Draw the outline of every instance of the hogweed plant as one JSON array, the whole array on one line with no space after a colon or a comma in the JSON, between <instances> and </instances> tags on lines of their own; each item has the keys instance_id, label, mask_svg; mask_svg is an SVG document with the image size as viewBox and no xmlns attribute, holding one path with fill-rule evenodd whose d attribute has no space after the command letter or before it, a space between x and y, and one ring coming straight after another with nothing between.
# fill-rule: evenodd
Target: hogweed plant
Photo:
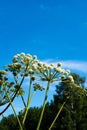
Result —
<instances>
[{"instance_id":1,"label":"hogweed plant","mask_svg":"<svg viewBox=\"0 0 87 130\"><path fill-rule=\"evenodd\" d=\"M73 78L70 74L70 72L71 71L62 69L62 65L63 64L59 63L55 66L52 64L49 65L43 62L40 62L37 58L37 56L32 56L29 54L22 53L14 56L12 60L12 64L9 64L5 66L5 70L1 70L0 73L0 106L7 104L7 105L1 113L0 111L0 115L1 115L7 110L9 106L11 106L19 124L20 130L23 130L25 122L32 99L36 91L39 90L41 91L45 89L45 95L42 107L42 109L38 124L36 130L40 130L40 127L42 120L46 104L48 96L49 89L51 84L52 84L55 82L69 82L73 84L74 82ZM22 121L21 122L16 112L15 108L13 104L15 97L17 97L20 96L24 106L24 110L23 108L24 113ZM25 89L23 85L24 82L26 78L29 82L28 88L27 102L24 97ZM48 130L51 130L55 122L63 108L66 102L66 100L62 105L55 118ZM46 82L47 86L48 87L43 87L41 84L41 82ZM12 79L13 76L13 78L12 82L10 82L9 77L10 74ZM39 80L39 84L38 82Z\"/></svg>"}]
</instances>

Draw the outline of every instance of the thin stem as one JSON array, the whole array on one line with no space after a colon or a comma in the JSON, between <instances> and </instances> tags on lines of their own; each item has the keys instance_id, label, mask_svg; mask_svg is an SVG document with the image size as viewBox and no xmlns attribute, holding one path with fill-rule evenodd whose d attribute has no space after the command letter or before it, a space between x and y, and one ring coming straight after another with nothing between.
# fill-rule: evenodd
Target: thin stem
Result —
<instances>
[{"instance_id":1,"label":"thin stem","mask_svg":"<svg viewBox=\"0 0 87 130\"><path fill-rule=\"evenodd\" d=\"M31 96L32 84L32 80L30 75L30 85L28 94L27 105L25 109L25 112L24 117L22 123L24 125L28 111L30 104L31 100Z\"/></svg>"},{"instance_id":2,"label":"thin stem","mask_svg":"<svg viewBox=\"0 0 87 130\"><path fill-rule=\"evenodd\" d=\"M15 83L19 85L19 83L17 77L18 76L14 76ZM21 94L21 98L24 105L26 108L26 104L24 100L24 98Z\"/></svg>"},{"instance_id":3,"label":"thin stem","mask_svg":"<svg viewBox=\"0 0 87 130\"><path fill-rule=\"evenodd\" d=\"M39 121L37 127L37 129L35 130L39 130L40 128L40 127L42 120L45 108L48 95L48 93L50 85L50 81L49 80L47 86L45 96L43 104L42 110Z\"/></svg>"},{"instance_id":4,"label":"thin stem","mask_svg":"<svg viewBox=\"0 0 87 130\"><path fill-rule=\"evenodd\" d=\"M26 108L26 103L25 103L23 95L21 95L21 98L25 108Z\"/></svg>"},{"instance_id":5,"label":"thin stem","mask_svg":"<svg viewBox=\"0 0 87 130\"><path fill-rule=\"evenodd\" d=\"M6 90L6 89L5 87L5 91L8 99L10 103L14 113L16 117L20 127L20 130L23 130L21 123L17 114L14 107L8 94Z\"/></svg>"},{"instance_id":6,"label":"thin stem","mask_svg":"<svg viewBox=\"0 0 87 130\"><path fill-rule=\"evenodd\" d=\"M35 93L35 91L34 91L31 96L30 101L31 104L31 101ZM21 111L26 109L27 108L23 108ZM29 105L30 107L30 104ZM28 108L29 110L29 107Z\"/></svg>"},{"instance_id":7,"label":"thin stem","mask_svg":"<svg viewBox=\"0 0 87 130\"><path fill-rule=\"evenodd\" d=\"M60 108L58 112L51 125L48 130L51 130L57 119L63 108L66 102L67 101L65 101Z\"/></svg>"},{"instance_id":8,"label":"thin stem","mask_svg":"<svg viewBox=\"0 0 87 130\"><path fill-rule=\"evenodd\" d=\"M14 95L11 100L12 103L15 98L22 84L24 80L25 76L23 76L23 77L19 85L19 86L16 91ZM8 109L11 104L10 103L4 108L5 109L1 111L3 112L0 112L0 116L1 115ZM28 67L28 65L25 70L26 73Z\"/></svg>"},{"instance_id":9,"label":"thin stem","mask_svg":"<svg viewBox=\"0 0 87 130\"><path fill-rule=\"evenodd\" d=\"M22 84L24 80L24 77L23 77L20 84L15 93L11 100L12 103L15 98ZM9 107L11 105L10 102L9 103L1 113L0 111L0 115L2 115Z\"/></svg>"},{"instance_id":10,"label":"thin stem","mask_svg":"<svg viewBox=\"0 0 87 130\"><path fill-rule=\"evenodd\" d=\"M47 75L42 71L39 69L40 73L42 73L42 74L47 80Z\"/></svg>"},{"instance_id":11,"label":"thin stem","mask_svg":"<svg viewBox=\"0 0 87 130\"><path fill-rule=\"evenodd\" d=\"M53 80L55 76L56 76L57 72L54 72L53 76L52 77Z\"/></svg>"}]
</instances>

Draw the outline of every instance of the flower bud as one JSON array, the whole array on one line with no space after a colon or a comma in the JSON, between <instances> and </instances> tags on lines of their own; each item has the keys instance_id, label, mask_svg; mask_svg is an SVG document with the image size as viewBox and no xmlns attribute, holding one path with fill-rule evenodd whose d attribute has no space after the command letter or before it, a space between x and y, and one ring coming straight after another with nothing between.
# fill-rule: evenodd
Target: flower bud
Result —
<instances>
[{"instance_id":1,"label":"flower bud","mask_svg":"<svg viewBox=\"0 0 87 130\"><path fill-rule=\"evenodd\" d=\"M61 67L62 65L62 63L59 63L58 62L57 67Z\"/></svg>"},{"instance_id":2,"label":"flower bud","mask_svg":"<svg viewBox=\"0 0 87 130\"><path fill-rule=\"evenodd\" d=\"M31 68L29 71L29 74L33 74L34 72Z\"/></svg>"}]
</instances>

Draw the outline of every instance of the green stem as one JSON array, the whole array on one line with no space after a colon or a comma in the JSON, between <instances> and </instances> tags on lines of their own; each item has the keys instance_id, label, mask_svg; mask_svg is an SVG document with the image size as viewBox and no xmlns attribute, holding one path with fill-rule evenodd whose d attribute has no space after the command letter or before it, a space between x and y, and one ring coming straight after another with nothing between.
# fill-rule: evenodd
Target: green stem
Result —
<instances>
[{"instance_id":1,"label":"green stem","mask_svg":"<svg viewBox=\"0 0 87 130\"><path fill-rule=\"evenodd\" d=\"M48 130L51 130L57 119L63 108L66 102L67 101L65 101L60 108L58 112L51 125Z\"/></svg>"},{"instance_id":2,"label":"green stem","mask_svg":"<svg viewBox=\"0 0 87 130\"><path fill-rule=\"evenodd\" d=\"M6 89L5 87L5 91L8 99L10 103L14 113L16 117L20 127L20 130L23 130L21 123L17 114L14 107L8 94L6 90Z\"/></svg>"},{"instance_id":3,"label":"green stem","mask_svg":"<svg viewBox=\"0 0 87 130\"><path fill-rule=\"evenodd\" d=\"M47 86L45 96L43 104L42 110L39 121L37 127L37 129L35 130L39 130L40 128L40 127L42 120L45 108L48 95L48 93L50 85L50 81L49 80Z\"/></svg>"},{"instance_id":4,"label":"green stem","mask_svg":"<svg viewBox=\"0 0 87 130\"><path fill-rule=\"evenodd\" d=\"M28 94L27 105L26 105L24 117L22 123L24 125L28 111L30 104L31 100L31 96L32 84L32 80L30 76L30 85Z\"/></svg>"},{"instance_id":5,"label":"green stem","mask_svg":"<svg viewBox=\"0 0 87 130\"><path fill-rule=\"evenodd\" d=\"M12 103L15 98L23 82L25 78L25 77L24 75L20 83L20 84L15 93L11 100ZM5 109L1 111L0 114L1 115L9 108L10 104L10 103L4 108ZM28 68L28 66L26 66L25 70L25 74Z\"/></svg>"},{"instance_id":6,"label":"green stem","mask_svg":"<svg viewBox=\"0 0 87 130\"><path fill-rule=\"evenodd\" d=\"M21 95L21 98L24 105L26 108L26 103L25 103L23 95ZM14 76L15 83L19 85L19 83L17 79L17 76Z\"/></svg>"},{"instance_id":7,"label":"green stem","mask_svg":"<svg viewBox=\"0 0 87 130\"><path fill-rule=\"evenodd\" d=\"M22 80L21 80L20 84L15 93L11 100L12 103L15 98L23 82L25 77L23 76ZM5 107L5 109L1 111L3 112L0 112L0 116L1 115L9 108L10 104L10 103Z\"/></svg>"},{"instance_id":8,"label":"green stem","mask_svg":"<svg viewBox=\"0 0 87 130\"><path fill-rule=\"evenodd\" d=\"M26 108L26 103L25 103L23 95L21 95L21 98L25 108Z\"/></svg>"}]
</instances>

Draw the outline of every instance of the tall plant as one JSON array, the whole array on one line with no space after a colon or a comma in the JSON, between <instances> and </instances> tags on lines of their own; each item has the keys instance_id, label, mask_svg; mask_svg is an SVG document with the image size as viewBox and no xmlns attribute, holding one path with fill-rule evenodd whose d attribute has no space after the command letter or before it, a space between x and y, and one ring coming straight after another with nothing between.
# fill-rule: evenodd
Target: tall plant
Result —
<instances>
[{"instance_id":1,"label":"tall plant","mask_svg":"<svg viewBox=\"0 0 87 130\"><path fill-rule=\"evenodd\" d=\"M11 104L11 106L13 110L15 115L16 115L20 128L20 130L23 130L25 122L32 99L37 89L42 91L43 90L45 89L45 95L42 107L42 111L40 117L39 122L38 122L36 130L40 130L40 126L42 121L43 116L49 92L49 89L52 83L57 82L69 82L74 83L73 78L70 74L70 72L71 71L62 69L62 65L61 63L57 63L57 65L49 64L49 65L43 62L40 62L37 58L37 56L32 56L29 54L22 53L14 56L12 60L12 64L9 64L5 66L5 71L1 70L0 73L0 105L3 105L7 103L9 104L6 107L0 114L3 114L8 108ZM17 96L20 96L24 105L24 114L22 122L20 121L18 115L17 117L16 111L12 102ZM28 88L27 102L24 97L25 93L25 88L23 85L24 82L26 78L29 80L29 84L27 90ZM49 128L49 130L52 128L56 120L56 119L63 108L65 102L60 109L58 113L53 122ZM41 82L45 82L47 83L47 87L43 87L41 84ZM10 83L9 76L6 74L10 74L12 79L13 76L13 81L11 82ZM3 98L3 100L1 99L2 95L4 95Z\"/></svg>"}]
</instances>

